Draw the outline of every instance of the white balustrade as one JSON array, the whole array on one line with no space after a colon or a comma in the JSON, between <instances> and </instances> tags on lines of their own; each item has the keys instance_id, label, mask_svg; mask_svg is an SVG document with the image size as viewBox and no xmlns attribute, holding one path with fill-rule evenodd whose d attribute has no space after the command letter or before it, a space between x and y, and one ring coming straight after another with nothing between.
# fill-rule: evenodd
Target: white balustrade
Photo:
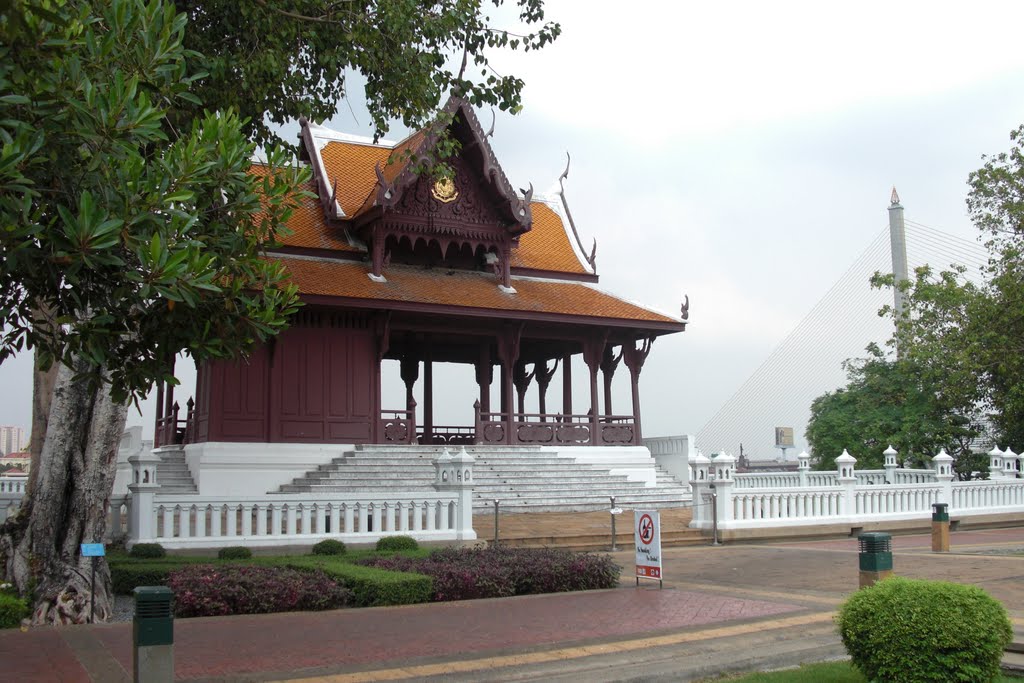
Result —
<instances>
[{"instance_id":1,"label":"white balustrade","mask_svg":"<svg viewBox=\"0 0 1024 683\"><path fill-rule=\"evenodd\" d=\"M384 535L413 532L419 540L471 540L465 531L456 528L460 512L460 497L457 491L417 491L373 494L275 494L258 498L224 498L179 494L154 496L151 514L154 532L151 538L132 538L133 542L158 542L168 548L197 548L242 545L257 547L311 544L328 537L351 543L372 543Z\"/></svg>"}]
</instances>

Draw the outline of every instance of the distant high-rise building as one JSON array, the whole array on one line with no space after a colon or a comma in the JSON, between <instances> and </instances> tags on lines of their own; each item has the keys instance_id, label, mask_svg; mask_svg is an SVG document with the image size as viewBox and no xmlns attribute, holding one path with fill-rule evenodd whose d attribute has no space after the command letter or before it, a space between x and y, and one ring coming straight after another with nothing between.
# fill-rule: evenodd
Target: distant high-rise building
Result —
<instances>
[{"instance_id":1,"label":"distant high-rise building","mask_svg":"<svg viewBox=\"0 0 1024 683\"><path fill-rule=\"evenodd\" d=\"M16 426L0 426L0 453L6 455L10 453L22 451L25 444L24 432L23 428Z\"/></svg>"}]
</instances>

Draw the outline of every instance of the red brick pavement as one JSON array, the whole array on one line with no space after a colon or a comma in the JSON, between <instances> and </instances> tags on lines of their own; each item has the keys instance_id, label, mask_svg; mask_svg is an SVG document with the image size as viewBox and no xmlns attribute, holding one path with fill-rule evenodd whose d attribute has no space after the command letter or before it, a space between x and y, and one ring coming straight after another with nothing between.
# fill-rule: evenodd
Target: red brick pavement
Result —
<instances>
[{"instance_id":1,"label":"red brick pavement","mask_svg":"<svg viewBox=\"0 0 1024 683\"><path fill-rule=\"evenodd\" d=\"M356 666L427 657L479 654L509 648L533 647L592 639L629 636L735 620L777 615L801 610L800 606L785 603L714 596L692 591L644 588L630 589L358 610L178 620L175 624L175 676L185 679L260 672L286 672L325 666ZM127 670L131 671L130 627L124 625L96 626L101 643Z\"/></svg>"},{"instance_id":2,"label":"red brick pavement","mask_svg":"<svg viewBox=\"0 0 1024 683\"><path fill-rule=\"evenodd\" d=\"M3 680L21 683L88 683L91 679L57 629L33 629L27 632L22 632L16 629L1 632L0 643L0 676Z\"/></svg>"}]
</instances>

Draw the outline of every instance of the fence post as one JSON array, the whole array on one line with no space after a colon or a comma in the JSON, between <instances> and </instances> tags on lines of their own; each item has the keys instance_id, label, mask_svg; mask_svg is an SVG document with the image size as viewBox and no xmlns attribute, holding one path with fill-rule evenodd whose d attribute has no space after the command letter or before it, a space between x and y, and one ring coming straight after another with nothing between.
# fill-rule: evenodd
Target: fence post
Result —
<instances>
[{"instance_id":1,"label":"fence post","mask_svg":"<svg viewBox=\"0 0 1024 683\"><path fill-rule=\"evenodd\" d=\"M810 456L806 451L802 451L797 457L798 461L798 465L799 487L807 487L807 479L809 468L809 464Z\"/></svg>"},{"instance_id":2,"label":"fence post","mask_svg":"<svg viewBox=\"0 0 1024 683\"><path fill-rule=\"evenodd\" d=\"M129 548L136 543L154 540L157 535L157 522L155 514L155 496L160 488L157 478L157 465L161 460L159 456L151 452L144 452L131 456L127 459L132 467L132 482L128 486L131 496L128 536L127 544Z\"/></svg>"},{"instance_id":3,"label":"fence post","mask_svg":"<svg viewBox=\"0 0 1024 683\"><path fill-rule=\"evenodd\" d=\"M842 515L851 516L857 514L855 492L856 483L855 466L857 460L844 449L843 453L835 459L838 471L838 482L843 490L843 506Z\"/></svg>"},{"instance_id":4,"label":"fence post","mask_svg":"<svg viewBox=\"0 0 1024 683\"><path fill-rule=\"evenodd\" d=\"M714 471L717 517L719 528L724 524L726 529L730 528L729 522L733 522L732 505L732 496L731 492L735 484L734 475L735 458L723 451L711 460Z\"/></svg>"},{"instance_id":5,"label":"fence post","mask_svg":"<svg viewBox=\"0 0 1024 683\"><path fill-rule=\"evenodd\" d=\"M936 479L940 486L939 501L934 501L948 505L947 512L952 509L952 482L954 478L952 466L953 458L946 453L942 448L939 453L932 460L936 473Z\"/></svg>"},{"instance_id":6,"label":"fence post","mask_svg":"<svg viewBox=\"0 0 1024 683\"><path fill-rule=\"evenodd\" d=\"M988 454L990 458L989 473L989 479L992 480L1002 478L1002 459L1003 453L996 444Z\"/></svg>"},{"instance_id":7,"label":"fence post","mask_svg":"<svg viewBox=\"0 0 1024 683\"><path fill-rule=\"evenodd\" d=\"M707 489L709 481L710 459L698 451L696 456L693 460L691 469L692 475L690 482L692 494L691 499L693 512L691 526L702 529L710 515L704 503L704 494Z\"/></svg>"},{"instance_id":8,"label":"fence post","mask_svg":"<svg viewBox=\"0 0 1024 683\"><path fill-rule=\"evenodd\" d=\"M884 458L885 479L887 484L897 484L895 474L898 467L897 460L898 451L890 444L887 449L883 452Z\"/></svg>"}]
</instances>

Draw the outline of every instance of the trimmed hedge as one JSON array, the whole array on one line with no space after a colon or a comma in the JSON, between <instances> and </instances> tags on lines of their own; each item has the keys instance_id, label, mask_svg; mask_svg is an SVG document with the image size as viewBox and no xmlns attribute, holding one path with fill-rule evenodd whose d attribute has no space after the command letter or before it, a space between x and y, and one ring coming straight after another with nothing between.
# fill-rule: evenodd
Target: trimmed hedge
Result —
<instances>
[{"instance_id":1,"label":"trimmed hedge","mask_svg":"<svg viewBox=\"0 0 1024 683\"><path fill-rule=\"evenodd\" d=\"M554 549L500 547L496 548L447 548L436 551L426 558L393 557L364 559L359 564L398 571L418 572L434 578L434 601L446 601L611 588L618 586L621 569L609 555L597 555Z\"/></svg>"},{"instance_id":2,"label":"trimmed hedge","mask_svg":"<svg viewBox=\"0 0 1024 683\"><path fill-rule=\"evenodd\" d=\"M422 574L399 572L308 556L306 557L282 558L282 562L287 566L299 569L318 569L336 579L352 591L351 605L358 607L381 606L426 603L430 601L433 593L433 582L431 578Z\"/></svg>"},{"instance_id":3,"label":"trimmed hedge","mask_svg":"<svg viewBox=\"0 0 1024 683\"><path fill-rule=\"evenodd\" d=\"M156 559L166 557L166 552L162 545L158 543L139 543L134 545L128 553L130 557L138 559Z\"/></svg>"},{"instance_id":4,"label":"trimmed hedge","mask_svg":"<svg viewBox=\"0 0 1024 683\"><path fill-rule=\"evenodd\" d=\"M324 555L328 556L335 555L342 555L346 553L347 549L344 543L335 539L326 539L317 543L312 547L311 551L313 555Z\"/></svg>"},{"instance_id":5,"label":"trimmed hedge","mask_svg":"<svg viewBox=\"0 0 1024 683\"><path fill-rule=\"evenodd\" d=\"M419 543L411 536L403 535L397 536L388 536L380 538L376 544L376 550L383 552L394 552L419 550Z\"/></svg>"},{"instance_id":6,"label":"trimmed hedge","mask_svg":"<svg viewBox=\"0 0 1024 683\"><path fill-rule=\"evenodd\" d=\"M1012 638L1012 629L1005 608L977 586L892 577L854 594L841 608L837 618L841 637L854 665L870 680L882 680L892 683L918 683L977 682L990 681L998 675L1003 651Z\"/></svg>"},{"instance_id":7,"label":"trimmed hedge","mask_svg":"<svg viewBox=\"0 0 1024 683\"><path fill-rule=\"evenodd\" d=\"M350 592L321 571L305 571L284 567L260 566L233 564L183 566L170 572L167 585L175 593L174 608L177 617L191 617L335 609L346 606Z\"/></svg>"},{"instance_id":8,"label":"trimmed hedge","mask_svg":"<svg viewBox=\"0 0 1024 683\"><path fill-rule=\"evenodd\" d=\"M360 607L411 604L429 602L433 593L433 583L430 577L418 574L402 573L352 564L332 556L297 556L293 557L265 557L253 558L248 564L270 567L286 567L303 570L321 570L353 593L349 605ZM136 586L168 585L169 574L173 571L195 564L211 564L210 558L188 558L176 557L161 561L140 562L129 560L111 561L110 568L112 585L114 594L130 595Z\"/></svg>"},{"instance_id":9,"label":"trimmed hedge","mask_svg":"<svg viewBox=\"0 0 1024 683\"><path fill-rule=\"evenodd\" d=\"M20 626L22 620L29 616L29 607L26 601L15 596L5 593L0 593L0 629L7 628L15 628Z\"/></svg>"},{"instance_id":10,"label":"trimmed hedge","mask_svg":"<svg viewBox=\"0 0 1024 683\"><path fill-rule=\"evenodd\" d=\"M225 560L242 560L252 558L252 552L248 547L240 546L222 547L218 553L218 559Z\"/></svg>"}]
</instances>

